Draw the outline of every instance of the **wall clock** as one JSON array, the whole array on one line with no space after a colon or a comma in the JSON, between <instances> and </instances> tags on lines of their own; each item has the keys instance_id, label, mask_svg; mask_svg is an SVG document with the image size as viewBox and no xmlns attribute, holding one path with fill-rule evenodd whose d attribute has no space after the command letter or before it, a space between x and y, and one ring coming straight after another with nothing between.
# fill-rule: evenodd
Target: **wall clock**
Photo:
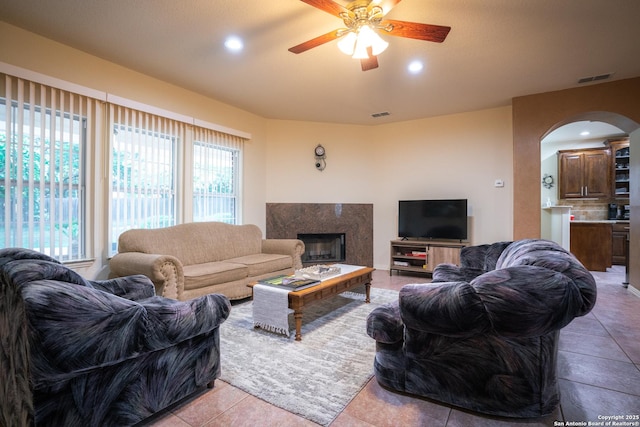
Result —
<instances>
[{"instance_id":1,"label":"wall clock","mask_svg":"<svg viewBox=\"0 0 640 427\"><path fill-rule=\"evenodd\" d=\"M319 171L323 171L326 166L325 157L326 152L323 146L319 144L315 147L314 151L316 162L315 161L315 166Z\"/></svg>"},{"instance_id":2,"label":"wall clock","mask_svg":"<svg viewBox=\"0 0 640 427\"><path fill-rule=\"evenodd\" d=\"M553 187L554 181L554 180L552 176L553 175L545 174L542 179L542 183L545 188L549 189Z\"/></svg>"}]
</instances>

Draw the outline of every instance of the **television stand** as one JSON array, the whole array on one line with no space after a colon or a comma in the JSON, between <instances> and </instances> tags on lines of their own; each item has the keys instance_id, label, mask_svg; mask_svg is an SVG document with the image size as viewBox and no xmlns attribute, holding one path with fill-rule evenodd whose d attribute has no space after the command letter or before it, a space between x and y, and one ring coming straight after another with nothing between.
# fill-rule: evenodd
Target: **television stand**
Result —
<instances>
[{"instance_id":1,"label":"television stand","mask_svg":"<svg viewBox=\"0 0 640 427\"><path fill-rule=\"evenodd\" d=\"M427 274L431 274L437 265L443 263L447 263L459 265L460 261L460 250L469 244L464 242L450 241L426 240L408 240L404 238L400 240L392 240L390 243L390 276L394 271Z\"/></svg>"}]
</instances>

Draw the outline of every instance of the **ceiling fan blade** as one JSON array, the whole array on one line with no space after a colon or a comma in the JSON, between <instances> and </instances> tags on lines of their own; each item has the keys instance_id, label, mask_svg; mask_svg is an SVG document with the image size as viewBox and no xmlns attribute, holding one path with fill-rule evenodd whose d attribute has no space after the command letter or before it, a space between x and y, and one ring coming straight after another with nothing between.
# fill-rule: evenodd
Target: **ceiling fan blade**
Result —
<instances>
[{"instance_id":1,"label":"ceiling fan blade","mask_svg":"<svg viewBox=\"0 0 640 427\"><path fill-rule=\"evenodd\" d=\"M347 12L347 9L331 0L300 0L309 5L317 8L337 17L340 17L340 13Z\"/></svg>"},{"instance_id":2,"label":"ceiling fan blade","mask_svg":"<svg viewBox=\"0 0 640 427\"><path fill-rule=\"evenodd\" d=\"M361 65L362 71L367 71L373 69L378 68L378 62L377 57L372 54L372 48L368 46L367 50L368 56L369 54L368 58L361 59Z\"/></svg>"},{"instance_id":3,"label":"ceiling fan blade","mask_svg":"<svg viewBox=\"0 0 640 427\"><path fill-rule=\"evenodd\" d=\"M383 0L377 3L383 10L383 15L385 15L402 0Z\"/></svg>"},{"instance_id":4,"label":"ceiling fan blade","mask_svg":"<svg viewBox=\"0 0 640 427\"><path fill-rule=\"evenodd\" d=\"M308 50L339 38L338 33L339 30L334 30L330 32L312 39L290 48L288 50L293 53L298 54L304 52Z\"/></svg>"},{"instance_id":5,"label":"ceiling fan blade","mask_svg":"<svg viewBox=\"0 0 640 427\"><path fill-rule=\"evenodd\" d=\"M384 26L391 24L394 28L387 33L390 35L440 43L444 41L452 27L401 21L391 19L382 21L381 25Z\"/></svg>"}]
</instances>

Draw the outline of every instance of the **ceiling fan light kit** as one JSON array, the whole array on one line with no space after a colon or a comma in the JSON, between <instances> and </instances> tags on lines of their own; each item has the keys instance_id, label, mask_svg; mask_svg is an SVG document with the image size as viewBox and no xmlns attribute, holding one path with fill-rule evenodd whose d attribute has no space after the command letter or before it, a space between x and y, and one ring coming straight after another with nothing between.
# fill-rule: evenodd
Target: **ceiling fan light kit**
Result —
<instances>
[{"instance_id":1,"label":"ceiling fan light kit","mask_svg":"<svg viewBox=\"0 0 640 427\"><path fill-rule=\"evenodd\" d=\"M349 32L341 38L337 45L340 50L345 54L351 56L354 54L355 49L355 45L357 41L357 35L353 32Z\"/></svg>"},{"instance_id":2,"label":"ceiling fan light kit","mask_svg":"<svg viewBox=\"0 0 640 427\"><path fill-rule=\"evenodd\" d=\"M381 30L390 35L434 42L443 42L451 28L449 27L393 20L383 20L385 14L402 0L354 0L346 8L332 0L300 0L305 3L331 14L342 19L346 28L341 28L302 43L289 49L290 52L298 54L328 42L339 39L338 46L339 50L355 59L360 59L362 70L366 71L378 67L377 55L383 53L389 44L377 33Z\"/></svg>"},{"instance_id":3,"label":"ceiling fan light kit","mask_svg":"<svg viewBox=\"0 0 640 427\"><path fill-rule=\"evenodd\" d=\"M384 40L368 26L365 25L358 29L356 40L354 44L353 55L351 56L355 59L364 59L369 57L368 48L371 48L372 55L376 56L383 52L388 47L388 43Z\"/></svg>"},{"instance_id":4,"label":"ceiling fan light kit","mask_svg":"<svg viewBox=\"0 0 640 427\"><path fill-rule=\"evenodd\" d=\"M383 52L389 45L377 34L374 29L382 28L386 30L391 30L380 26L380 24L383 14L382 8L378 6L368 7L368 2L355 2L351 4L348 12L341 12L340 16L347 28L339 30L338 36L342 38L338 44L338 46L342 52L356 59L365 59L369 57L368 48L371 48L372 55L376 56Z\"/></svg>"}]
</instances>

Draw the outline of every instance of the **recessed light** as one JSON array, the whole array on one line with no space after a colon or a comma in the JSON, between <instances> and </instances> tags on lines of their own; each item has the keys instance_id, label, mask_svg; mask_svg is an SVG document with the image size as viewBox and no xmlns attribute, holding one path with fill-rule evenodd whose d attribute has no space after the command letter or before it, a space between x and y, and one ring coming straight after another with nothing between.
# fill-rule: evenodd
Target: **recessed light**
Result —
<instances>
[{"instance_id":1,"label":"recessed light","mask_svg":"<svg viewBox=\"0 0 640 427\"><path fill-rule=\"evenodd\" d=\"M582 136L586 136L590 135L590 132L588 131L584 131L579 134Z\"/></svg>"},{"instance_id":2,"label":"recessed light","mask_svg":"<svg viewBox=\"0 0 640 427\"><path fill-rule=\"evenodd\" d=\"M230 51L234 52L238 52L242 50L243 48L243 43L241 39L239 37L235 36L229 36L225 41L224 46Z\"/></svg>"},{"instance_id":3,"label":"recessed light","mask_svg":"<svg viewBox=\"0 0 640 427\"><path fill-rule=\"evenodd\" d=\"M417 74L423 70L424 66L422 62L418 60L413 60L408 66L408 71L412 74Z\"/></svg>"}]
</instances>

